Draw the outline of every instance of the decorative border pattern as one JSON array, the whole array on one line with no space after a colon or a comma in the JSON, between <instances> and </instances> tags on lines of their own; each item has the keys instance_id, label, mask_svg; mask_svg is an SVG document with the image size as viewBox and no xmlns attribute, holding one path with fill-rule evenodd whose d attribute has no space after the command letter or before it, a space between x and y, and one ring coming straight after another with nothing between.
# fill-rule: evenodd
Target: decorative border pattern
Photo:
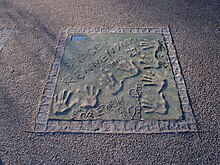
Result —
<instances>
[{"instance_id":1,"label":"decorative border pattern","mask_svg":"<svg viewBox=\"0 0 220 165\"><path fill-rule=\"evenodd\" d=\"M176 54L176 51L173 45L170 31L168 27L163 28L66 28L62 31L56 51L55 58L53 63L39 104L38 111L34 127L34 132L61 132L84 133L149 133L185 132L192 131L197 131L196 122L189 101L186 90L185 82L184 81ZM180 101L183 114L183 119L179 120L170 120L166 121L160 120L148 120L142 121L138 120L124 121L104 121L100 120L82 121L66 121L52 120L48 118L49 113L52 101L53 93L55 89L62 58L64 54L64 50L67 38L69 34L73 34L75 33L161 33L164 35L165 41L168 51L168 56L173 72L174 77L178 91Z\"/></svg>"}]
</instances>

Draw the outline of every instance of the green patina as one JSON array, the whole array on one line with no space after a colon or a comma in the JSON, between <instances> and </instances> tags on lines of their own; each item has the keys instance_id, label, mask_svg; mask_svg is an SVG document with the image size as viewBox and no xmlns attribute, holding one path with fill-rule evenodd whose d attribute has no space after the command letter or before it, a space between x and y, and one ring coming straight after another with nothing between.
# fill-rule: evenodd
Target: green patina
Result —
<instances>
[{"instance_id":1,"label":"green patina","mask_svg":"<svg viewBox=\"0 0 220 165\"><path fill-rule=\"evenodd\" d=\"M64 55L62 60L57 83L53 98L49 119L73 120L167 120L180 119L182 115L178 94L171 67L168 58L166 45L162 34L102 34L73 34L68 36Z\"/></svg>"}]
</instances>

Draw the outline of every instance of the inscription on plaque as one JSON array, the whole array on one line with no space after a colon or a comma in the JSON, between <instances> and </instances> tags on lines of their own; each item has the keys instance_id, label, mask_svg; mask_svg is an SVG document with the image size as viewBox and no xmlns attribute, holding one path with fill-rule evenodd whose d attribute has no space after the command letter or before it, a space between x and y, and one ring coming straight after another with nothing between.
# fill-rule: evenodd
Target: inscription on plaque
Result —
<instances>
[{"instance_id":1,"label":"inscription on plaque","mask_svg":"<svg viewBox=\"0 0 220 165\"><path fill-rule=\"evenodd\" d=\"M67 29L60 39L55 59L45 89L39 109L37 121L42 121L36 124L35 130L40 129L47 131L94 132L157 132L169 130L172 123L176 120L177 129L181 130L181 126L185 124L184 129L190 130L190 126L186 122L184 107L185 103L189 107L184 82L180 72L179 64L175 56L175 51L171 43L171 37L168 28L160 29L137 29L133 33L131 28L129 32L124 32L122 28L113 32L109 29L96 31L98 29L82 30ZM190 108L186 110L191 114ZM185 121L182 124L177 121Z\"/></svg>"},{"instance_id":2,"label":"inscription on plaque","mask_svg":"<svg viewBox=\"0 0 220 165\"><path fill-rule=\"evenodd\" d=\"M49 118L54 119L77 120L143 120L152 119L156 120L173 119L180 119L182 115L178 93L167 54L168 53L164 39L162 34L93 34L73 34L68 36L64 54L54 94Z\"/></svg>"}]
</instances>

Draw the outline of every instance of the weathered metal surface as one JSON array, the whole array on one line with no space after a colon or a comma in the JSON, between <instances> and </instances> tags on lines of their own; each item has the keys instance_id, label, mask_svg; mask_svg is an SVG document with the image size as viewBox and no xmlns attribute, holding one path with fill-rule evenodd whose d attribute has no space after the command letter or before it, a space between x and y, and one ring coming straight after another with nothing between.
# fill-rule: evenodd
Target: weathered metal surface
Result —
<instances>
[{"instance_id":1,"label":"weathered metal surface","mask_svg":"<svg viewBox=\"0 0 220 165\"><path fill-rule=\"evenodd\" d=\"M196 130L195 122L186 92L185 86L173 45L172 44L171 36L168 28L146 28L142 29L132 28L126 28L110 29L106 28L88 29L78 29L70 28L63 31L60 39L55 58L41 101L35 125L35 132L71 132L130 133L151 133L185 131L191 131Z\"/></svg>"}]
</instances>

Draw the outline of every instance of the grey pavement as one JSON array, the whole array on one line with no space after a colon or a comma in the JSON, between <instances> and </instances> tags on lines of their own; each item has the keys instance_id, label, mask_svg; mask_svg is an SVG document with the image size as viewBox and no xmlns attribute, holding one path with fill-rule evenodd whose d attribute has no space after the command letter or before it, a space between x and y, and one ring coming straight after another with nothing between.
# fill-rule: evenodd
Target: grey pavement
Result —
<instances>
[{"instance_id":1,"label":"grey pavement","mask_svg":"<svg viewBox=\"0 0 220 165\"><path fill-rule=\"evenodd\" d=\"M199 164L220 164L219 124L220 108L220 46L220 0L168 0L120 0L48 0L43 1L35 0L0 0L0 28L14 29L8 40L0 41L1 50L0 55L0 164L176 164ZM32 128L37 112L38 103L54 57L55 50L61 30L65 27L170 27L183 75L185 79L187 89L199 132L189 133L145 134L71 134L57 133L39 134L31 133Z\"/></svg>"}]
</instances>

